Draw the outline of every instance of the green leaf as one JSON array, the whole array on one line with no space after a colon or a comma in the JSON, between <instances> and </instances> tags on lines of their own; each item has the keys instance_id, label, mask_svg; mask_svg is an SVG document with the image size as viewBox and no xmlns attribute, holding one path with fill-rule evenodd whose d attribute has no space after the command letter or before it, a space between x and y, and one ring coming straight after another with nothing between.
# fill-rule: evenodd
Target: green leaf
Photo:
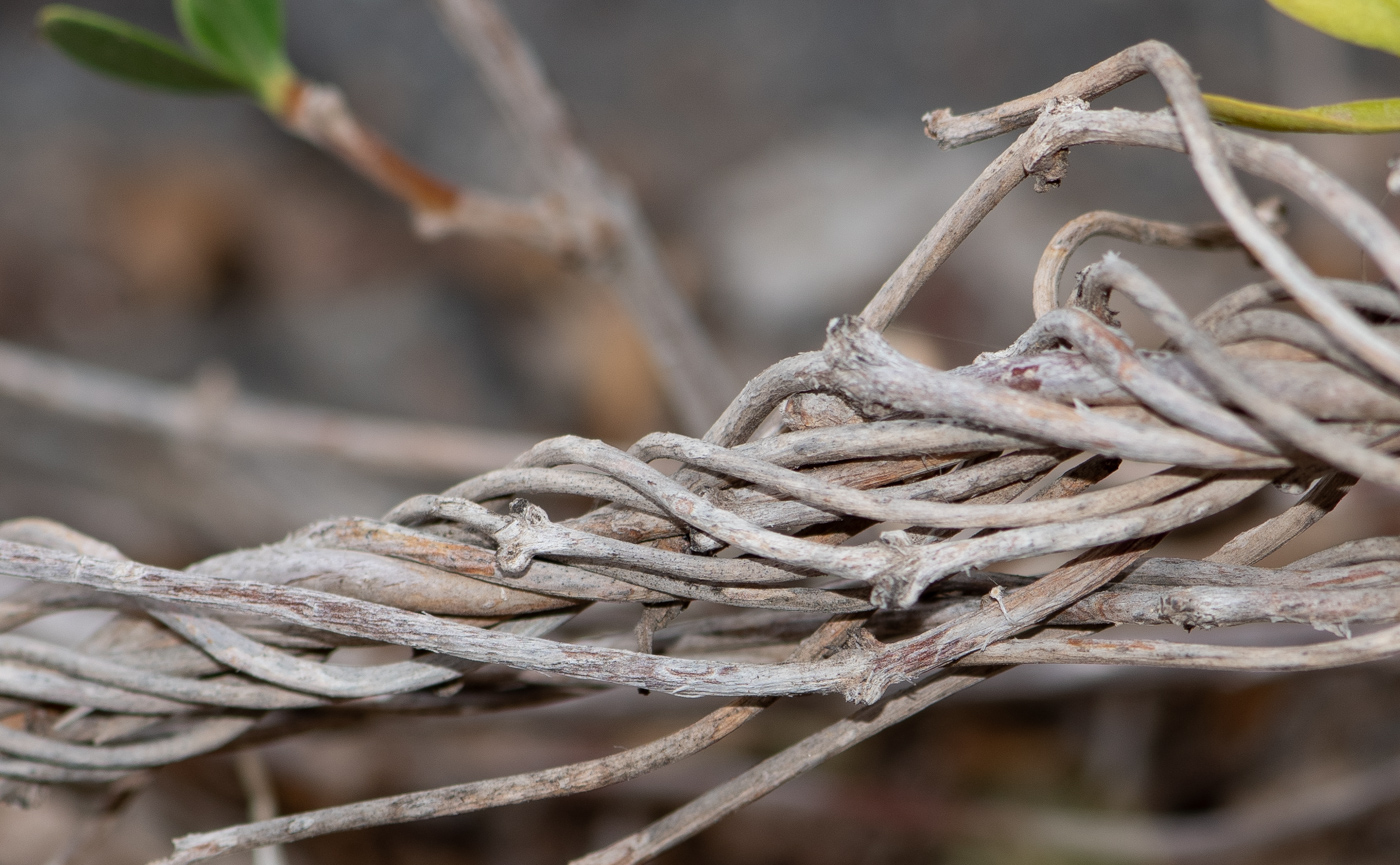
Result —
<instances>
[{"instance_id":1,"label":"green leaf","mask_svg":"<svg viewBox=\"0 0 1400 865\"><path fill-rule=\"evenodd\" d=\"M1400 0L1268 0L1269 4L1281 12L1309 26L1342 40L1400 55Z\"/></svg>"},{"instance_id":2,"label":"green leaf","mask_svg":"<svg viewBox=\"0 0 1400 865\"><path fill-rule=\"evenodd\" d=\"M1400 98L1366 100L1296 109L1251 102L1213 94L1202 95L1214 119L1231 124L1276 131L1367 134L1400 131Z\"/></svg>"},{"instance_id":3,"label":"green leaf","mask_svg":"<svg viewBox=\"0 0 1400 865\"><path fill-rule=\"evenodd\" d=\"M265 106L274 111L279 108L295 76L284 50L284 27L280 0L175 0L174 6L181 30L193 46L226 75L241 81L257 93Z\"/></svg>"},{"instance_id":4,"label":"green leaf","mask_svg":"<svg viewBox=\"0 0 1400 865\"><path fill-rule=\"evenodd\" d=\"M41 9L36 22L44 36L76 61L98 71L132 83L186 92L225 92L243 89L241 82L230 78L176 44L155 34L107 15L66 5L50 5Z\"/></svg>"}]
</instances>

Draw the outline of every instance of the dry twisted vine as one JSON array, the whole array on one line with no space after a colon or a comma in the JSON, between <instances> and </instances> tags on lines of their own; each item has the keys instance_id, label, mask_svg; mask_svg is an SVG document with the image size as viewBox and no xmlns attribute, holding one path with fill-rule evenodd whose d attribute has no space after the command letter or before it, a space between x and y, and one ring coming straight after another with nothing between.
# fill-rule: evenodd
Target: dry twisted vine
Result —
<instances>
[{"instance_id":1,"label":"dry twisted vine","mask_svg":"<svg viewBox=\"0 0 1400 865\"><path fill-rule=\"evenodd\" d=\"M625 451L570 436L541 443L505 468L399 505L382 520L344 519L315 524L272 546L223 554L179 572L131 563L109 546L40 520L0 524L0 572L35 582L0 605L5 630L58 609L106 606L122 614L79 651L0 636L0 691L19 706L54 703L89 710L73 724L31 711L29 730L0 729L0 777L39 782L103 781L258 736L267 711L390 711L457 704L524 683L529 672L692 695L727 694L738 701L656 742L586 763L282 817L178 839L171 864L353 828L432 817L597 788L673 762L718 740L781 695L836 691L869 705L583 862L640 863L866 737L1012 664L1109 663L1219 670L1306 670L1400 655L1400 540L1366 538L1275 570L1255 565L1330 511L1360 475L1400 488L1400 470L1390 455L1400 424L1400 368L1393 330L1400 304L1390 288L1324 280L1310 273L1238 190L1231 163L1288 187L1322 209L1393 276L1400 274L1400 237L1369 203L1285 146L1210 126L1186 64L1163 44L1146 42L1041 94L967 117L930 114L930 132L948 145L1030 126L967 191L858 318L834 321L825 349L778 363L749 383L703 439L657 433ZM1058 182L1069 147L1098 140L1186 151L1229 226L1200 230L1096 213L1057 234L1037 281L1037 324L1009 349L946 373L901 357L878 335L916 288L1008 190L1027 176ZM1068 254L1089 231L1172 245L1242 244L1277 280L1239 289L1192 322L1146 274L1112 254L1088 270L1063 308L1054 287ZM1146 556L1164 534L1232 508L1272 482L1299 495L1297 503L1199 561ZM1338 638L1304 647L1223 647L1085 634L1120 622L1212 627L1275 621L1306 622ZM546 637L593 603L642 603L637 632L566 641ZM1164 83L1171 112L1091 111L1083 101L1148 71ZM1107 308L1113 290L1142 307L1172 338L1162 351L1136 351ZM412 662L350 669L323 663L332 648L359 640L418 649ZM581 518L555 522L529 499L559 493L603 502ZM995 573L995 564L1057 552L1079 555L1037 579ZM1121 486L1110 480L1124 458L1172 467ZM726 615L674 619L678 606L697 598L739 609ZM785 403L785 428L751 441L761 421ZM479 676L481 664L505 665L516 676ZM1250 348L1291 345L1295 361ZM532 684L565 699L579 686ZM665 458L683 466L668 476L653 464ZM875 525L889 529L873 541L854 542ZM779 646L791 654L785 664L764 661ZM1389 625L1352 637L1355 624ZM1291 298L1305 314L1273 306Z\"/></svg>"}]
</instances>

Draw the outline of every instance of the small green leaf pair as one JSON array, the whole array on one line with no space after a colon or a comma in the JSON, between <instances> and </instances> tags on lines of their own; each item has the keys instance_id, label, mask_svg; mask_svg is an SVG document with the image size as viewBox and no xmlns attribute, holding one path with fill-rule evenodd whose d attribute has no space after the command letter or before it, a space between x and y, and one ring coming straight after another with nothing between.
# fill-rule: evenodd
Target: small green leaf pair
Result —
<instances>
[{"instance_id":1,"label":"small green leaf pair","mask_svg":"<svg viewBox=\"0 0 1400 865\"><path fill-rule=\"evenodd\" d=\"M173 0L179 28L193 51L151 32L105 14L61 4L43 7L38 17L39 27L46 38L79 62L101 72L132 83L190 93L248 92L269 112L281 114L297 77L285 54L283 14L280 0Z\"/></svg>"},{"instance_id":2,"label":"small green leaf pair","mask_svg":"<svg viewBox=\"0 0 1400 865\"><path fill-rule=\"evenodd\" d=\"M1227 123L1274 131L1343 133L1362 134L1400 131L1400 98L1376 99L1294 109L1252 102L1206 93L1204 99L1214 118ZM1400 55L1400 0L1267 0L1277 10L1313 28L1348 42Z\"/></svg>"}]
</instances>

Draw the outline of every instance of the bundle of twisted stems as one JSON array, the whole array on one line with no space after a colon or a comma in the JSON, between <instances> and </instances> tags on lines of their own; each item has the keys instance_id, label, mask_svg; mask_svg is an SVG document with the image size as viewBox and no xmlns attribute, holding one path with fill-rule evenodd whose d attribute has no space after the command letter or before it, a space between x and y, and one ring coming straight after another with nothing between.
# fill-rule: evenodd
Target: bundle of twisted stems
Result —
<instances>
[{"instance_id":1,"label":"bundle of twisted stems","mask_svg":"<svg viewBox=\"0 0 1400 865\"><path fill-rule=\"evenodd\" d=\"M584 862L641 862L870 735L1014 664L1122 664L1230 671L1291 671L1355 664L1400 653L1400 538L1363 538L1274 569L1256 564L1328 513L1360 477L1399 489L1400 298L1391 287L1315 277L1276 233L1269 206L1253 206L1234 179L1235 167L1282 186L1321 211L1400 283L1400 235L1365 199L1285 145L1213 126L1186 63L1167 46L1148 41L1034 95L972 115L929 114L928 133L949 147L1029 126L943 217L861 314L832 322L824 349L781 361L750 382L704 438L651 434L626 451L573 436L544 441L505 468L405 502L381 519L347 518L316 523L269 547L225 553L179 572L131 562L110 546L43 519L0 524L0 572L33 581L0 603L0 632L65 608L107 608L119 614L77 650L15 635L0 636L0 694L23 725L0 725L0 777L31 783L100 782L222 748L246 746L347 713L502 707L572 696L607 684L736 700L657 742L584 763L276 818L178 839L169 864L355 828L452 814L598 788L678 760L720 739L784 695L835 692L866 706ZM1034 282L1035 325L1010 348L944 373L903 358L879 334L934 268L1020 180L1058 184L1071 146L1099 142L1185 151L1226 223L1187 227L1098 212L1069 223L1048 247ZM1093 234L1179 247L1242 246L1273 278L1235 291L1192 320L1147 274L1112 254L1087 269L1065 302L1056 290L1069 255ZM1228 510L1272 483L1298 500L1201 561L1148 556L1163 535ZM1216 627L1264 622L1305 622L1336 637L1297 647L1231 647L1098 634L1121 622ZM630 604L641 611L635 632L566 642L548 635L593 604ZM1163 85L1172 107L1153 113L1091 110L1085 101L1148 72ZM1112 293L1143 310L1170 340L1160 351L1135 350L1108 308ZM413 660L365 668L325 663L339 645L411 646ZM1057 553L1077 555L1038 578L997 572L998 564ZM555 522L531 498L576 496L596 505L583 516ZM1120 482L1122 461L1167 467ZM699 600L708 614L675 616Z\"/></svg>"}]
</instances>

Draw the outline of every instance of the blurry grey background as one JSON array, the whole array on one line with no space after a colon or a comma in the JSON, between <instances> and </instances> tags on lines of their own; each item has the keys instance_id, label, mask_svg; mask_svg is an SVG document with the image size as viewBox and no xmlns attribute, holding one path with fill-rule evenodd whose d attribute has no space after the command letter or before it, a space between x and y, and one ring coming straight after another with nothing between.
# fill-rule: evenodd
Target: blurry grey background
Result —
<instances>
[{"instance_id":1,"label":"blurry grey background","mask_svg":"<svg viewBox=\"0 0 1400 865\"><path fill-rule=\"evenodd\" d=\"M469 240L417 241L401 208L237 99L199 100L129 89L73 65L34 35L35 0L0 1L0 338L170 382L231 370L245 391L315 404L544 436L572 432L623 443L671 424L632 326L606 295L524 248ZM976 2L797 0L679 2L505 0L572 112L585 143L633 187L657 230L670 268L740 377L819 342L829 316L856 311L1007 139L943 153L920 132L927 109L974 110L1034 91L1144 38L1164 39L1185 54L1209 91L1292 105L1400 94L1400 59L1343 45L1285 19L1260 0L980 0ZM1015 796L1191 812L1287 774L1305 749L1355 741L1386 752L1396 740L1389 674L1356 671L1328 678L1220 679L1210 688L1123 693L998 709L948 707L717 829L667 861L783 862L1008 861L911 831L892 810L830 820L844 779L887 770L911 791L1011 790ZM334 513L378 514L403 496L444 487L458 478L381 476L321 458L223 453L72 421L0 399L0 517L53 516L146 561L177 566L228 547L271 541L300 524ZM516 147L422 0L288 0L292 59L306 75L342 86L356 112L414 159L451 180L500 191L530 190ZM1018 188L931 281L890 334L910 356L946 368L1003 346L1031 322L1029 282L1041 249L1063 222L1093 208L1182 221L1215 218L1184 159L1170 154L1087 147L1075 152L1063 188L1043 196ZM631 699L529 714L508 724L451 719L328 734L273 752L287 811L582 758L690 717L693 702ZM694 764L584 799L323 840L294 849L304 862L556 862L631 830L846 707L795 700ZM160 773L161 797L143 799L109 853L113 862L159 855L169 834L240 820L241 799L227 767L216 758ZM1193 310L1259 275L1236 253L1166 253L1097 240L1076 256L1072 270L1119 247ZM1291 138L1394 215L1381 181L1400 138ZM22 815L0 808L0 863L44 862L82 801L61 808ZM1291 241L1322 274L1360 277L1367 265L1329 228L1295 206ZM1400 531L1394 501L1363 487L1308 542ZM167 0L93 0L89 5L173 35ZM1103 104L1155 110L1164 100L1147 79L1103 99ZM1349 846L1299 846L1296 861L1370 861ZM1368 828L1371 849L1393 851L1400 818ZM1156 787L1122 766L1157 759ZM1205 748L1206 760L1174 760L1172 748ZM1152 755L1153 729L1181 734ZM644 714L655 730L616 732ZM1130 316L1128 326L1145 346L1153 334Z\"/></svg>"}]
</instances>

